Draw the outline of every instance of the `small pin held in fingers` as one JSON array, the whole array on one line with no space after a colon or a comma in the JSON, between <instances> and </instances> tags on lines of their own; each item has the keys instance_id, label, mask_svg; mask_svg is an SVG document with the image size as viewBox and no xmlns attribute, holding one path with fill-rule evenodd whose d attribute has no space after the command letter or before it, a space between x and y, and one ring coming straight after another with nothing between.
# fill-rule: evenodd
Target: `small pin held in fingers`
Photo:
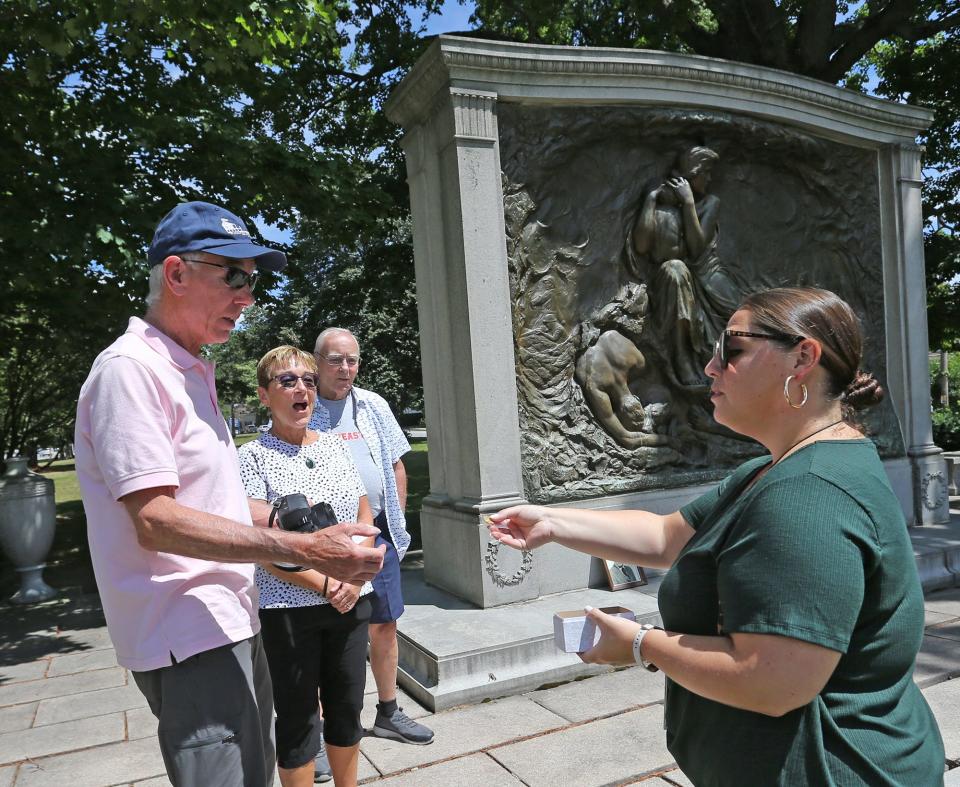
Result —
<instances>
[{"instance_id":1,"label":"small pin held in fingers","mask_svg":"<svg viewBox=\"0 0 960 787\"><path fill-rule=\"evenodd\" d=\"M494 522L489 515L482 515L481 518L484 523L491 527L493 527L502 532L509 532L509 528L506 524Z\"/></svg>"}]
</instances>

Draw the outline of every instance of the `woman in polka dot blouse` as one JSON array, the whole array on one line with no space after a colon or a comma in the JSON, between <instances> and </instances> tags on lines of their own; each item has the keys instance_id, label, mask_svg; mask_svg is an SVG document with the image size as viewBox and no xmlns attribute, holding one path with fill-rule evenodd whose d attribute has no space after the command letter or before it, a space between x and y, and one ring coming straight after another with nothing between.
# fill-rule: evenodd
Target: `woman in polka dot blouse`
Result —
<instances>
[{"instance_id":1,"label":"woman in polka dot blouse","mask_svg":"<svg viewBox=\"0 0 960 787\"><path fill-rule=\"evenodd\" d=\"M325 740L336 786L345 787L356 784L365 672L370 583L358 587L312 570L289 571L273 565L257 566L256 579L260 594L261 628L273 684L278 762L283 787L313 784L314 760ZM271 503L283 495L302 493L313 504L325 501L331 505L339 522L373 522L363 483L343 442L336 434L314 432L307 428L316 397L316 364L313 356L289 345L273 349L261 359L257 367L259 400L271 411L272 429L239 449L241 472L248 497ZM318 691L323 709L323 721L318 714ZM373 546L373 539L362 539L364 544Z\"/></svg>"}]
</instances>

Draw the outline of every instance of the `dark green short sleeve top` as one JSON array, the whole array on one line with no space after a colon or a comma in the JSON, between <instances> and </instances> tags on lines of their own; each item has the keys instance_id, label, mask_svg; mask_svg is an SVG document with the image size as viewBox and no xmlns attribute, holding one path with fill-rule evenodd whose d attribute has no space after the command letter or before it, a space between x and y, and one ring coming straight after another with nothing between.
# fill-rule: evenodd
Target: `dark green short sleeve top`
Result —
<instances>
[{"instance_id":1,"label":"dark green short sleeve top","mask_svg":"<svg viewBox=\"0 0 960 787\"><path fill-rule=\"evenodd\" d=\"M785 458L745 491L747 484L770 459L766 456L745 463L714 490L681 509L686 520L696 531L661 584L658 603L666 630L706 635L746 632L779 635L813 643L844 654L822 693L809 704L778 718L737 709L703 698L667 680L666 719L668 746L682 769L698 785L940 785L945 757L935 719L912 679L913 663L923 637L923 599L910 540L898 500L893 493L873 444L868 440L816 442Z\"/></svg>"}]
</instances>

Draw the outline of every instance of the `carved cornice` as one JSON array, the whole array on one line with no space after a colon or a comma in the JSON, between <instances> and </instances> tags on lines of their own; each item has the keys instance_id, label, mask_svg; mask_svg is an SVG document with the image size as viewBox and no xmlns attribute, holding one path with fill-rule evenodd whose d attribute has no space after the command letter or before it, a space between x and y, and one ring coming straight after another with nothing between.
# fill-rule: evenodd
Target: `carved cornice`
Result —
<instances>
[{"instance_id":1,"label":"carved cornice","mask_svg":"<svg viewBox=\"0 0 960 787\"><path fill-rule=\"evenodd\" d=\"M417 124L427 120L438 102L438 92L449 84L449 72L441 48L441 38L435 40L397 87L384 105L384 110L388 118L406 130Z\"/></svg>"},{"instance_id":2,"label":"carved cornice","mask_svg":"<svg viewBox=\"0 0 960 787\"><path fill-rule=\"evenodd\" d=\"M449 86L493 91L503 100L545 100L608 103L635 101L639 104L685 104L699 93L699 106L706 106L701 97L712 96L714 108L724 108L735 102L754 102L791 113L801 113L851 126L870 126L873 140L880 136L903 139L914 137L928 126L933 116L928 110L878 99L788 72L705 57L646 50L561 47L484 41L443 35L434 42L395 91L385 107L389 118L406 128L425 120L425 111L434 104L436 93Z\"/></svg>"}]
</instances>

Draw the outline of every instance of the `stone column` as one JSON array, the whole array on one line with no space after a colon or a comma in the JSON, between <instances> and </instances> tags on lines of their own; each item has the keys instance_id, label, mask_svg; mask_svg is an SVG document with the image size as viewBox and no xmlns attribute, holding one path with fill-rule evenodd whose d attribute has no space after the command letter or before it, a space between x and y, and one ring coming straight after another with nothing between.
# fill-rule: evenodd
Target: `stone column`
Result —
<instances>
[{"instance_id":1,"label":"stone column","mask_svg":"<svg viewBox=\"0 0 960 787\"><path fill-rule=\"evenodd\" d=\"M923 251L921 195L921 149L914 144L885 145L880 151L881 216L883 224L884 272L886 300L888 387L900 420L904 441L911 466L913 491L913 525L949 523L948 480L941 449L933 443L929 374L925 271Z\"/></svg>"},{"instance_id":2,"label":"stone column","mask_svg":"<svg viewBox=\"0 0 960 787\"><path fill-rule=\"evenodd\" d=\"M424 121L409 129L404 139L414 223L414 244L424 381L425 414L429 433L431 493L423 502L421 517L425 580L482 607L538 597L539 586L530 575L534 558L492 544L480 515L523 500L514 349L499 158L495 93L445 87L438 93Z\"/></svg>"}]
</instances>

